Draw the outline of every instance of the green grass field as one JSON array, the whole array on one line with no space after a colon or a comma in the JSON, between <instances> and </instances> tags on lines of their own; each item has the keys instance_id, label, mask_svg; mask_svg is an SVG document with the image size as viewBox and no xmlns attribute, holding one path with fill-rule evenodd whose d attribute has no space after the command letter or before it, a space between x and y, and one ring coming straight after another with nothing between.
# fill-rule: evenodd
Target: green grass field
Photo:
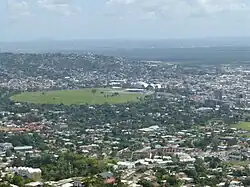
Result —
<instances>
[{"instance_id":1,"label":"green grass field","mask_svg":"<svg viewBox=\"0 0 250 187\"><path fill-rule=\"evenodd\" d=\"M230 166L243 166L243 167L248 165L249 163L250 165L250 162L248 161L230 161L225 163Z\"/></svg>"},{"instance_id":2,"label":"green grass field","mask_svg":"<svg viewBox=\"0 0 250 187\"><path fill-rule=\"evenodd\" d=\"M111 96L112 94L116 92L116 90L106 89L102 88L98 88L94 94L91 89L69 90L50 91L42 92L24 92L20 94L12 96L10 99L16 102L26 102L40 104L63 104L67 105L76 104L80 105L83 104L106 104L104 103L114 104L125 103L129 101L131 102L135 102L139 101L140 98L144 97L144 95L137 93L130 93L119 91L119 95ZM108 94L108 97L104 97L107 96Z\"/></svg>"},{"instance_id":3,"label":"green grass field","mask_svg":"<svg viewBox=\"0 0 250 187\"><path fill-rule=\"evenodd\" d=\"M250 122L240 122L236 124L234 124L230 127L234 128L246 130L250 131Z\"/></svg>"}]
</instances>

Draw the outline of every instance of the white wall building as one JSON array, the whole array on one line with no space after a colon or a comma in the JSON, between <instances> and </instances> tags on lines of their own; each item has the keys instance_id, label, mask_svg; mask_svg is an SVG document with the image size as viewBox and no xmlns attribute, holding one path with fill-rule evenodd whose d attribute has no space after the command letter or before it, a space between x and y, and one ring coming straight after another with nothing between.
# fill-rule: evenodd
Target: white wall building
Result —
<instances>
[{"instance_id":1,"label":"white wall building","mask_svg":"<svg viewBox=\"0 0 250 187\"><path fill-rule=\"evenodd\" d=\"M189 154L185 153L176 153L174 154L178 157L179 161L179 162L186 163L188 162L191 163L195 162L196 159L191 157Z\"/></svg>"},{"instance_id":2,"label":"white wall building","mask_svg":"<svg viewBox=\"0 0 250 187\"><path fill-rule=\"evenodd\" d=\"M4 151L8 150L13 149L13 145L10 143L0 143L0 150Z\"/></svg>"},{"instance_id":3,"label":"white wall building","mask_svg":"<svg viewBox=\"0 0 250 187\"><path fill-rule=\"evenodd\" d=\"M11 172L9 173L15 174L20 176L29 178L33 180L34 181L40 181L41 179L41 169L37 168L21 167L9 167L11 168L6 168L6 172Z\"/></svg>"},{"instance_id":4,"label":"white wall building","mask_svg":"<svg viewBox=\"0 0 250 187\"><path fill-rule=\"evenodd\" d=\"M119 169L131 169L135 168L135 163L133 162L118 162L117 164Z\"/></svg>"}]
</instances>

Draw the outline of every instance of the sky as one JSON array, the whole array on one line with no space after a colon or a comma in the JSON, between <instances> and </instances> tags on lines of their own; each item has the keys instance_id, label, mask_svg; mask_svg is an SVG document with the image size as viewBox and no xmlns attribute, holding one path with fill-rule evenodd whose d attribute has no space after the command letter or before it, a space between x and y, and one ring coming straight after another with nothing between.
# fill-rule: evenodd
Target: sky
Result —
<instances>
[{"instance_id":1,"label":"sky","mask_svg":"<svg viewBox=\"0 0 250 187\"><path fill-rule=\"evenodd\" d=\"M250 0L1 0L0 5L0 41L25 41L45 39L70 40L75 39L117 39L121 38L136 39L157 39L162 38L166 39L183 38L231 37L241 37L250 36Z\"/></svg>"}]
</instances>

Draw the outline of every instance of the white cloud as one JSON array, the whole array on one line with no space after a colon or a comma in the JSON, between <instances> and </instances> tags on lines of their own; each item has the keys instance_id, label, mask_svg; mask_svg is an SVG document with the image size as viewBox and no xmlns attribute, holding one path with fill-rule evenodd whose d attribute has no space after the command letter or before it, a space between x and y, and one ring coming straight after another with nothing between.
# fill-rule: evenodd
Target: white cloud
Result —
<instances>
[{"instance_id":1,"label":"white cloud","mask_svg":"<svg viewBox=\"0 0 250 187\"><path fill-rule=\"evenodd\" d=\"M209 13L219 12L224 11L233 11L244 10L249 9L249 5L250 5L248 1L246 0L211 0L196 0L198 5L202 7L202 8Z\"/></svg>"},{"instance_id":2,"label":"white cloud","mask_svg":"<svg viewBox=\"0 0 250 187\"><path fill-rule=\"evenodd\" d=\"M81 11L81 8L74 5L74 2L73 2L69 0L38 0L37 3L38 7L51 11L64 14L64 15L69 16L75 14L77 12Z\"/></svg>"},{"instance_id":3,"label":"white cloud","mask_svg":"<svg viewBox=\"0 0 250 187\"><path fill-rule=\"evenodd\" d=\"M10 18L11 22L16 21L21 18L29 16L33 15L32 14L30 10L30 6L27 0L9 0L7 1L8 13L8 17Z\"/></svg>"},{"instance_id":4,"label":"white cloud","mask_svg":"<svg viewBox=\"0 0 250 187\"><path fill-rule=\"evenodd\" d=\"M144 13L146 14L154 12L156 17L158 14L158 17L163 16L171 17L186 18L190 17L197 16L197 17L206 15L207 16L215 15L220 13L225 12L231 13L244 11L246 10L250 10L250 0L108 0L106 5L113 6L116 8L120 8L120 13L122 12L126 14L132 10L135 12Z\"/></svg>"},{"instance_id":5,"label":"white cloud","mask_svg":"<svg viewBox=\"0 0 250 187\"><path fill-rule=\"evenodd\" d=\"M136 0L108 0L107 3L108 4L120 3L121 4L130 4L136 2Z\"/></svg>"},{"instance_id":6,"label":"white cloud","mask_svg":"<svg viewBox=\"0 0 250 187\"><path fill-rule=\"evenodd\" d=\"M38 10L41 11L49 11L69 16L81 11L80 7L78 7L75 5L73 0L7 0L9 17L17 19L21 16L25 16L36 15Z\"/></svg>"},{"instance_id":7,"label":"white cloud","mask_svg":"<svg viewBox=\"0 0 250 187\"><path fill-rule=\"evenodd\" d=\"M28 1L24 0L8 0L7 2L9 17L12 18L16 18L22 16L30 16L31 14L29 5Z\"/></svg>"},{"instance_id":8,"label":"white cloud","mask_svg":"<svg viewBox=\"0 0 250 187\"><path fill-rule=\"evenodd\" d=\"M58 8L63 7L68 7L69 5L69 1L63 0L58 1L60 0L38 0L37 2L39 6L50 9L52 7Z\"/></svg>"},{"instance_id":9,"label":"white cloud","mask_svg":"<svg viewBox=\"0 0 250 187\"><path fill-rule=\"evenodd\" d=\"M19 1L17 0L8 0L8 8L19 9L27 8L28 7L28 3L24 0Z\"/></svg>"}]
</instances>

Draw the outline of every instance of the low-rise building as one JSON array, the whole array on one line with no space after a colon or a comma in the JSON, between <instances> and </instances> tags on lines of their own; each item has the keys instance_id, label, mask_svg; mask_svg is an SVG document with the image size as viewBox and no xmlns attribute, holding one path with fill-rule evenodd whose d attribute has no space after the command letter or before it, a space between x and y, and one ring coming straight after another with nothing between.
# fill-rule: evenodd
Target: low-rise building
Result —
<instances>
[{"instance_id":1,"label":"low-rise building","mask_svg":"<svg viewBox=\"0 0 250 187\"><path fill-rule=\"evenodd\" d=\"M6 168L6 172L7 172L18 175L24 177L26 177L33 180L34 181L40 181L41 179L41 173L42 175L41 169L37 168L23 167L9 167L11 168Z\"/></svg>"}]
</instances>

